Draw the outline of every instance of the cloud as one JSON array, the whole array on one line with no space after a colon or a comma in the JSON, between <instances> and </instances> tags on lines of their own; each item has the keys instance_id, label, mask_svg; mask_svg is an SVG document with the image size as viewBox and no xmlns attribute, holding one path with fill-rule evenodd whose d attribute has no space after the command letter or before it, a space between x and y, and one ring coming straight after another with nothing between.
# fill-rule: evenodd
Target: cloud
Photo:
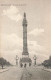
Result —
<instances>
[{"instance_id":1,"label":"cloud","mask_svg":"<svg viewBox=\"0 0 51 80\"><path fill-rule=\"evenodd\" d=\"M2 34L2 38L1 36L2 41L1 44L3 49L7 50L11 50L9 51L17 49L22 49L23 45L23 39L21 39L21 38L16 35L18 34L13 33L11 34ZM37 41L29 41L28 39L28 47L34 51L35 50L41 51L42 47L42 46L37 43Z\"/></svg>"},{"instance_id":2,"label":"cloud","mask_svg":"<svg viewBox=\"0 0 51 80\"><path fill-rule=\"evenodd\" d=\"M38 41L30 41L28 42L30 51L34 51L32 52L37 51L42 51L43 49L43 47L36 42Z\"/></svg>"},{"instance_id":3,"label":"cloud","mask_svg":"<svg viewBox=\"0 0 51 80\"><path fill-rule=\"evenodd\" d=\"M18 8L16 7L11 5L8 9L3 10L3 15L5 15L6 16L12 20L16 21L16 22L22 19L22 15L20 13Z\"/></svg>"},{"instance_id":4,"label":"cloud","mask_svg":"<svg viewBox=\"0 0 51 80\"><path fill-rule=\"evenodd\" d=\"M4 57L10 61L11 61L12 64L14 62L15 63L14 61L14 56L18 55L20 58L22 54L22 52L23 51L22 48L23 48L23 40L17 36L17 34L13 33L12 34L3 34L1 35L1 40L2 42L1 42L1 52L3 54L3 57ZM37 41L30 41L28 40L28 52L29 52L30 56L33 59L33 57L35 53L36 55L40 55L41 54L42 57L44 54L38 53L38 52L43 50L43 47L37 43ZM37 52L36 52L37 51Z\"/></svg>"},{"instance_id":5,"label":"cloud","mask_svg":"<svg viewBox=\"0 0 51 80\"><path fill-rule=\"evenodd\" d=\"M40 28L35 28L35 29L28 33L29 34L36 36L41 35L44 31L44 29Z\"/></svg>"},{"instance_id":6,"label":"cloud","mask_svg":"<svg viewBox=\"0 0 51 80\"><path fill-rule=\"evenodd\" d=\"M13 33L11 34L2 34L1 40L2 39L1 45L3 45L1 47L5 50L11 50L9 51L16 49L20 49L20 48L22 45L22 39L17 36L17 35Z\"/></svg>"}]
</instances>

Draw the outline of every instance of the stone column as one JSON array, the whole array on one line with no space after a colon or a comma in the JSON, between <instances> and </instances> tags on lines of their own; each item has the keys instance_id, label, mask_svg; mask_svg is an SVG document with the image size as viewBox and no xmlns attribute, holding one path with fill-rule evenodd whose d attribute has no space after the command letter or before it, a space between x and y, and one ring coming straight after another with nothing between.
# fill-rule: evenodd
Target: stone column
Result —
<instances>
[{"instance_id":1,"label":"stone column","mask_svg":"<svg viewBox=\"0 0 51 80\"><path fill-rule=\"evenodd\" d=\"M28 51L27 44L27 22L26 17L26 13L24 13L23 26L23 51L22 55L28 55Z\"/></svg>"}]
</instances>

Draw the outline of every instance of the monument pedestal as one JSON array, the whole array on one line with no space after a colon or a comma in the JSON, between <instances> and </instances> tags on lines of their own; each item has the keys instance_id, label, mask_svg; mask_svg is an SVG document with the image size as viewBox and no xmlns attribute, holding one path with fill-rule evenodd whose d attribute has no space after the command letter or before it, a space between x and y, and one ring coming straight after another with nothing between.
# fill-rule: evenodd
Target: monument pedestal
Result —
<instances>
[{"instance_id":1,"label":"monument pedestal","mask_svg":"<svg viewBox=\"0 0 51 80\"><path fill-rule=\"evenodd\" d=\"M22 57L20 60L20 66L23 65L23 67L26 63L27 66L31 66L32 60L28 57Z\"/></svg>"}]
</instances>

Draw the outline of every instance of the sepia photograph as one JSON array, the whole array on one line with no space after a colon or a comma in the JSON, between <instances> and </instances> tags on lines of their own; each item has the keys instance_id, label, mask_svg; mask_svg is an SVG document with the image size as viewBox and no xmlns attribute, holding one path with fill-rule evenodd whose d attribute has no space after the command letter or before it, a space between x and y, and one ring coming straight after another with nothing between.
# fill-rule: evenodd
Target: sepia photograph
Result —
<instances>
[{"instance_id":1,"label":"sepia photograph","mask_svg":"<svg viewBox=\"0 0 51 80\"><path fill-rule=\"evenodd\" d=\"M0 80L51 80L51 0L0 0Z\"/></svg>"}]
</instances>

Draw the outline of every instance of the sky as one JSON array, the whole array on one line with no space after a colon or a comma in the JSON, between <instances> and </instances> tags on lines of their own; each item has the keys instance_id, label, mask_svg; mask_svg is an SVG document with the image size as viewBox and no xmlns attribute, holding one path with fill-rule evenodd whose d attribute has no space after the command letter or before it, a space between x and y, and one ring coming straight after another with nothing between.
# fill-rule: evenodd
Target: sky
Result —
<instances>
[{"instance_id":1,"label":"sky","mask_svg":"<svg viewBox=\"0 0 51 80\"><path fill-rule=\"evenodd\" d=\"M36 55L37 57L37 63L41 63L45 60L48 59L51 54L51 0L7 0L3 1L5 0L0 0L0 23L1 21L0 26L0 41L1 39L0 43L1 47L0 45L0 56L3 57L12 63L15 64L15 58L17 54L20 60L20 57L22 57L23 47L23 28L22 24L24 12L26 12L26 16L28 24L27 29L27 33L28 41L27 39L28 47L28 51L31 59L33 60L33 56Z\"/></svg>"}]
</instances>

